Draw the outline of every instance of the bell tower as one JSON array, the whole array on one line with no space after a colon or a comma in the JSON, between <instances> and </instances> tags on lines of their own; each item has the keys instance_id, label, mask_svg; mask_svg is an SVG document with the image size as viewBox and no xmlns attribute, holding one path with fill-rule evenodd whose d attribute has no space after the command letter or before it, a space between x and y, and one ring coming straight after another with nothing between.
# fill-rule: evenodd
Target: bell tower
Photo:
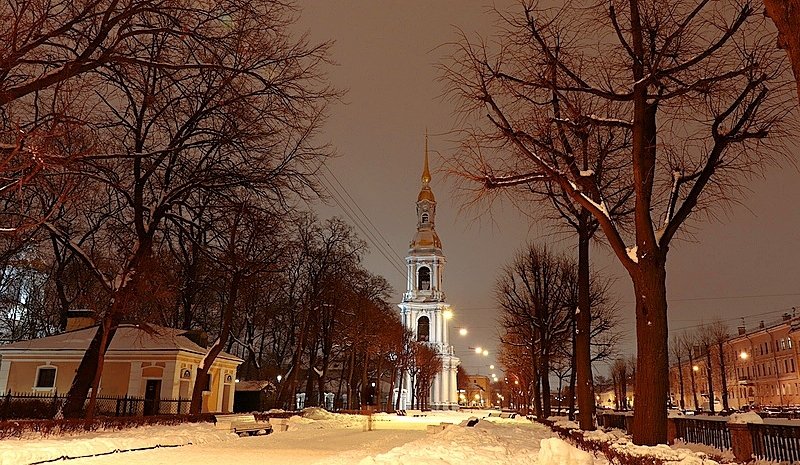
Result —
<instances>
[{"instance_id":1,"label":"bell tower","mask_svg":"<svg viewBox=\"0 0 800 465\"><path fill-rule=\"evenodd\" d=\"M454 356L453 348L449 343L448 317L450 309L443 288L443 274L446 261L442 248L442 243L435 229L436 201L430 185L432 179L429 168L428 155L428 141L426 133L423 171L421 178L422 185L416 203L416 232L410 244L406 258L407 274L407 289L399 306L403 324L412 331L416 340L425 343L437 352L442 361L442 368L434 379L429 398L432 409L458 409L456 377L456 370L460 360ZM408 388L412 385L410 377L407 373L403 384ZM407 402L411 402L411 393L407 393Z\"/></svg>"}]
</instances>

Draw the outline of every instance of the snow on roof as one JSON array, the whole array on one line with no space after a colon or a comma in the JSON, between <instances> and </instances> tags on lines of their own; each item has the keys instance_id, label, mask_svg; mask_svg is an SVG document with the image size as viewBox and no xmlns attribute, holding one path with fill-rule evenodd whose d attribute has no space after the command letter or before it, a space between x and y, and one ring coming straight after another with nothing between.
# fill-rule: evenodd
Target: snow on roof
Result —
<instances>
[{"instance_id":1,"label":"snow on roof","mask_svg":"<svg viewBox=\"0 0 800 465\"><path fill-rule=\"evenodd\" d=\"M108 351L108 355L121 352L140 351L183 351L205 356L207 350L189 339L185 335L188 331L154 325L147 325L147 329L138 325L122 324L117 329ZM17 342L6 345L0 346L0 353L13 353L19 351L45 350L64 351L85 351L97 330L97 326L66 332L57 335ZM240 358L222 351L217 358L241 362Z\"/></svg>"}]
</instances>

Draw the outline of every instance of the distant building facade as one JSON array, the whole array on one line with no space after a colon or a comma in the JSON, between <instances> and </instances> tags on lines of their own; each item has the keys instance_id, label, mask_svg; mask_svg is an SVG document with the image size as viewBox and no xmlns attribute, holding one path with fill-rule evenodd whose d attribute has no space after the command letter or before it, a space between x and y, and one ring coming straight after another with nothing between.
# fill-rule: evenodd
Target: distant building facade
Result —
<instances>
[{"instance_id":1,"label":"distant building facade","mask_svg":"<svg viewBox=\"0 0 800 465\"><path fill-rule=\"evenodd\" d=\"M715 412L723 408L722 389L722 379L724 375L727 386L728 407L736 409L748 406L800 406L800 352L797 345L800 340L800 318L785 313L781 321L766 326L762 321L757 328L749 331L743 326L723 346L724 372L719 357L719 351L716 347L711 350L711 370L708 369L708 358L701 348L695 347L692 363L685 357L680 365L674 364L670 371L670 389L671 401L676 406L680 405L680 370L683 378L684 392L683 396L686 409L710 410L711 398L708 387L709 371L713 380ZM694 388L691 379L694 375ZM697 399L695 404L695 391Z\"/></svg>"}]
</instances>

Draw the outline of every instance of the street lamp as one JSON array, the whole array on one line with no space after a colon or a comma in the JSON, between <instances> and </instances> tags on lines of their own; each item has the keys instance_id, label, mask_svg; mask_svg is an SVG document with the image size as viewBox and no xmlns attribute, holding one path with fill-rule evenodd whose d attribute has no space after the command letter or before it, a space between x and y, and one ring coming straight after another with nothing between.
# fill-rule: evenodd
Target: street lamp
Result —
<instances>
[{"instance_id":1,"label":"street lamp","mask_svg":"<svg viewBox=\"0 0 800 465\"><path fill-rule=\"evenodd\" d=\"M448 309L449 310L444 310L443 315L446 320L449 320L453 318L453 311Z\"/></svg>"},{"instance_id":2,"label":"street lamp","mask_svg":"<svg viewBox=\"0 0 800 465\"><path fill-rule=\"evenodd\" d=\"M488 356L489 355L489 351L485 349L482 352L482 353L484 356Z\"/></svg>"},{"instance_id":3,"label":"street lamp","mask_svg":"<svg viewBox=\"0 0 800 465\"><path fill-rule=\"evenodd\" d=\"M480 346L476 347L475 346L474 350L476 354L480 354L484 351L483 350Z\"/></svg>"},{"instance_id":4,"label":"street lamp","mask_svg":"<svg viewBox=\"0 0 800 465\"><path fill-rule=\"evenodd\" d=\"M749 358L749 354L745 351L743 350L739 355L739 356L742 360L746 360Z\"/></svg>"},{"instance_id":5,"label":"street lamp","mask_svg":"<svg viewBox=\"0 0 800 465\"><path fill-rule=\"evenodd\" d=\"M493 364L488 367L493 370L495 369L495 367Z\"/></svg>"},{"instance_id":6,"label":"street lamp","mask_svg":"<svg viewBox=\"0 0 800 465\"><path fill-rule=\"evenodd\" d=\"M466 336L468 334L468 330L467 329L462 327L462 328L459 329L459 335L464 336Z\"/></svg>"},{"instance_id":7,"label":"street lamp","mask_svg":"<svg viewBox=\"0 0 800 465\"><path fill-rule=\"evenodd\" d=\"M283 377L281 376L283 375L277 375L277 379L278 383L280 383Z\"/></svg>"},{"instance_id":8,"label":"street lamp","mask_svg":"<svg viewBox=\"0 0 800 465\"><path fill-rule=\"evenodd\" d=\"M693 365L692 368L693 371L695 372L699 372L699 366L697 365Z\"/></svg>"}]
</instances>

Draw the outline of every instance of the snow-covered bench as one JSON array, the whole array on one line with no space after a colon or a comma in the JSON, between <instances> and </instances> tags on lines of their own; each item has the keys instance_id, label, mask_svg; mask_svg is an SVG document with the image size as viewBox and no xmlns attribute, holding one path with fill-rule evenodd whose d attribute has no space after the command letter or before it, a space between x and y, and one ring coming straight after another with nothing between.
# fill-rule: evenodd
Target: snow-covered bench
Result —
<instances>
[{"instance_id":1,"label":"snow-covered bench","mask_svg":"<svg viewBox=\"0 0 800 465\"><path fill-rule=\"evenodd\" d=\"M500 416L500 418L513 419L515 419L517 414L518 413L502 413L498 416Z\"/></svg>"},{"instance_id":2,"label":"snow-covered bench","mask_svg":"<svg viewBox=\"0 0 800 465\"><path fill-rule=\"evenodd\" d=\"M488 417L502 417L503 414L499 412L490 412L488 415Z\"/></svg>"},{"instance_id":3,"label":"snow-covered bench","mask_svg":"<svg viewBox=\"0 0 800 465\"><path fill-rule=\"evenodd\" d=\"M406 416L415 417L425 417L428 415L425 413L421 410L406 410Z\"/></svg>"},{"instance_id":4,"label":"snow-covered bench","mask_svg":"<svg viewBox=\"0 0 800 465\"><path fill-rule=\"evenodd\" d=\"M241 436L245 434L254 435L262 433L269 434L272 432L272 425L268 422L257 422L253 414L223 414L219 415L215 415L215 427L218 429L228 429L232 432Z\"/></svg>"}]
</instances>

